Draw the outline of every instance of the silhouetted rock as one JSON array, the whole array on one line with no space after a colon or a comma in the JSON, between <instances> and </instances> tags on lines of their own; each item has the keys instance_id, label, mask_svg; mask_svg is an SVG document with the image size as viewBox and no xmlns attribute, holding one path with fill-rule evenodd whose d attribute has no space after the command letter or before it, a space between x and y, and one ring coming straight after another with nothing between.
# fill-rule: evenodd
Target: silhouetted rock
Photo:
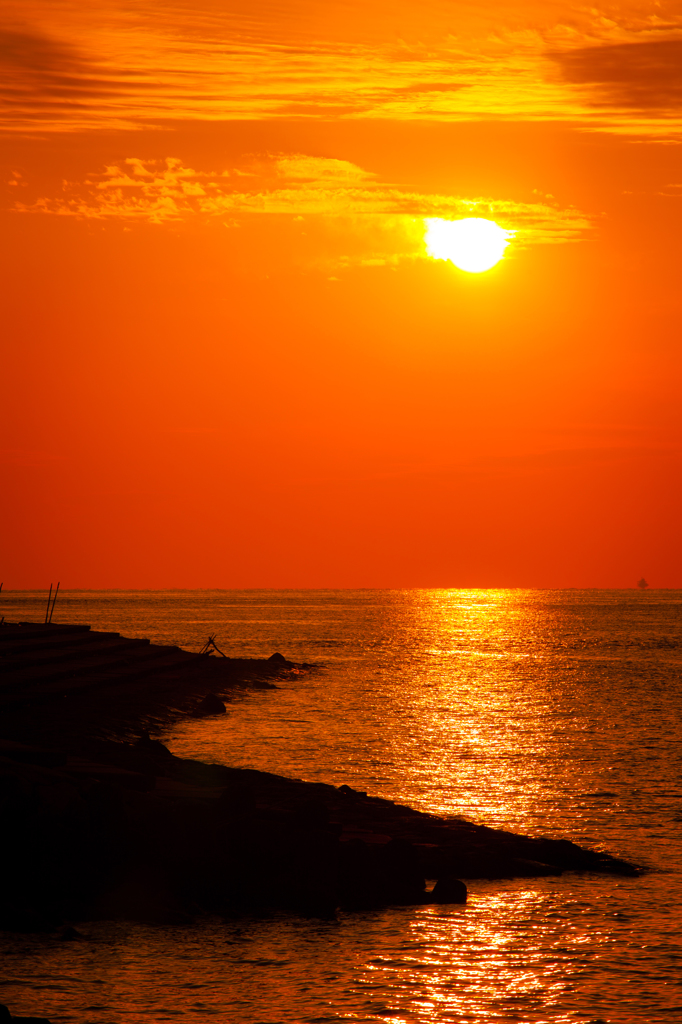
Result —
<instances>
[{"instance_id":1,"label":"silhouetted rock","mask_svg":"<svg viewBox=\"0 0 682 1024\"><path fill-rule=\"evenodd\" d=\"M354 838L340 844L339 863L339 901L341 906L347 909L358 910L389 905L415 905L425 902L425 881L417 850L412 844L402 839L393 839L386 843L367 843L360 839Z\"/></svg>"},{"instance_id":2,"label":"silhouetted rock","mask_svg":"<svg viewBox=\"0 0 682 1024\"><path fill-rule=\"evenodd\" d=\"M342 785L338 787L338 793L343 796L351 798L366 797L366 793L359 791L355 790L346 784L342 784Z\"/></svg>"},{"instance_id":3,"label":"silhouetted rock","mask_svg":"<svg viewBox=\"0 0 682 1024\"><path fill-rule=\"evenodd\" d=\"M636 867L565 841L534 839L457 820L449 821L343 787L306 783L248 769L235 769L178 758L146 734L134 745L85 738L78 753L59 769L0 760L0 796L2 800L6 869L0 926L8 930L57 934L64 922L99 917L166 923L188 922L196 912L233 914L273 909L327 917L337 907L356 910L462 899L459 879L531 877L577 870L638 874ZM440 879L432 895L425 892L424 877ZM153 790L130 784L138 778L150 778ZM66 929L63 939L76 937Z\"/></svg>"},{"instance_id":4,"label":"silhouetted rock","mask_svg":"<svg viewBox=\"0 0 682 1024\"><path fill-rule=\"evenodd\" d=\"M169 749L160 741L151 739L148 731L144 731L139 740L135 743L136 748L155 757L168 758L173 756Z\"/></svg>"},{"instance_id":5,"label":"silhouetted rock","mask_svg":"<svg viewBox=\"0 0 682 1024\"><path fill-rule=\"evenodd\" d=\"M286 658L280 653L276 652L271 655L267 660L272 663L279 665L285 666L289 664Z\"/></svg>"},{"instance_id":6,"label":"silhouetted rock","mask_svg":"<svg viewBox=\"0 0 682 1024\"><path fill-rule=\"evenodd\" d=\"M133 868L128 877L124 878L115 888L102 895L94 906L95 916L112 920L125 920L138 921L149 924L174 925L190 924L192 920L192 913L174 891L168 879L162 877L156 877L153 871L140 871Z\"/></svg>"},{"instance_id":7,"label":"silhouetted rock","mask_svg":"<svg viewBox=\"0 0 682 1024\"><path fill-rule=\"evenodd\" d=\"M240 780L235 782L223 791L219 799L219 807L220 813L225 815L230 821L239 821L251 815L255 809L255 802L252 788L247 781Z\"/></svg>"},{"instance_id":8,"label":"silhouetted rock","mask_svg":"<svg viewBox=\"0 0 682 1024\"><path fill-rule=\"evenodd\" d=\"M145 639L124 637L118 633L93 631L87 626L3 623L0 632L0 661L3 677L0 689L0 716L3 739L34 747L33 752L25 751L21 756L48 767L86 735L129 735L142 728L178 720L178 709L188 712L209 691L221 694L236 687L266 686L292 663L246 658L202 657L173 645L154 644Z\"/></svg>"},{"instance_id":9,"label":"silhouetted rock","mask_svg":"<svg viewBox=\"0 0 682 1024\"><path fill-rule=\"evenodd\" d=\"M66 764L67 756L63 752L48 750L19 743L8 740L0 739L0 756L21 763L29 764L46 767L58 767Z\"/></svg>"},{"instance_id":10,"label":"silhouetted rock","mask_svg":"<svg viewBox=\"0 0 682 1024\"><path fill-rule=\"evenodd\" d=\"M226 713L226 705L213 693L209 693L192 712L192 717L201 717Z\"/></svg>"},{"instance_id":11,"label":"silhouetted rock","mask_svg":"<svg viewBox=\"0 0 682 1024\"><path fill-rule=\"evenodd\" d=\"M547 864L543 862L527 858L518 857L514 858L512 866L514 877L530 877L557 876L562 874L562 869L554 865Z\"/></svg>"},{"instance_id":12,"label":"silhouetted rock","mask_svg":"<svg viewBox=\"0 0 682 1024\"><path fill-rule=\"evenodd\" d=\"M417 851L413 844L403 839L393 839L386 844L379 846L377 850L379 887L379 894L382 902L389 904L411 905L424 902L425 880Z\"/></svg>"},{"instance_id":13,"label":"silhouetted rock","mask_svg":"<svg viewBox=\"0 0 682 1024\"><path fill-rule=\"evenodd\" d=\"M295 808L291 821L294 827L304 830L311 829L326 829L329 822L329 808L322 800L309 799L302 802L299 806Z\"/></svg>"},{"instance_id":14,"label":"silhouetted rock","mask_svg":"<svg viewBox=\"0 0 682 1024\"><path fill-rule=\"evenodd\" d=\"M50 1024L49 1020L45 1018L33 1017L19 1017L11 1015L7 1006L0 1004L0 1024L11 1024L11 1022L21 1022L21 1024Z\"/></svg>"},{"instance_id":15,"label":"silhouetted rock","mask_svg":"<svg viewBox=\"0 0 682 1024\"><path fill-rule=\"evenodd\" d=\"M269 773L177 758L145 730L135 744L104 739L103 735L134 735L149 723L157 729L164 716L155 702L158 685L168 703L168 716L179 717L178 707L191 708L210 689L210 698L248 679L276 678L286 661L279 653L267 662L205 658L164 648L150 654L167 667L154 672L142 699L139 676L132 676L121 693L118 674L111 683L118 702L111 718L110 691L94 685L95 675L76 677L89 688L82 718L62 701L78 651L101 650L101 671L110 671L106 645L122 645L120 666L130 654L139 659L151 646L106 634L74 633L62 661L54 660L61 702L29 704L20 684L24 656L34 658L30 641L16 628L0 653L15 660L11 716L0 699L3 731L14 729L3 754L0 750L0 801L5 869L0 904L0 929L53 934L54 939L75 940L79 934L63 923L101 917L170 923L189 921L196 912L235 914L274 910L328 917L338 907L359 910L395 904L461 901L463 879L540 876L576 870L638 875L636 866L564 840L534 838L423 813L352 789L283 778ZM188 673L169 688L166 677L180 659ZM440 879L432 894L425 894L424 877ZM69 753L54 755L53 743ZM55 681L45 668L45 686Z\"/></svg>"},{"instance_id":16,"label":"silhouetted rock","mask_svg":"<svg viewBox=\"0 0 682 1024\"><path fill-rule=\"evenodd\" d=\"M375 907L380 903L377 891L378 879L375 864L368 844L359 839L353 839L340 844L339 863L339 903L344 909L359 910Z\"/></svg>"},{"instance_id":17,"label":"silhouetted rock","mask_svg":"<svg viewBox=\"0 0 682 1024\"><path fill-rule=\"evenodd\" d=\"M467 902L468 892L467 888L464 882L451 875L448 875L438 880L431 894L431 898L432 902L442 904L452 903L463 904Z\"/></svg>"},{"instance_id":18,"label":"silhouetted rock","mask_svg":"<svg viewBox=\"0 0 682 1024\"><path fill-rule=\"evenodd\" d=\"M38 909L22 907L14 907L10 905L3 907L0 911L0 930L29 934L50 933L62 922L57 916L42 912ZM22 895L26 901L30 900L31 895L36 895L35 888L32 894L30 881ZM39 897L43 895L38 888Z\"/></svg>"}]
</instances>

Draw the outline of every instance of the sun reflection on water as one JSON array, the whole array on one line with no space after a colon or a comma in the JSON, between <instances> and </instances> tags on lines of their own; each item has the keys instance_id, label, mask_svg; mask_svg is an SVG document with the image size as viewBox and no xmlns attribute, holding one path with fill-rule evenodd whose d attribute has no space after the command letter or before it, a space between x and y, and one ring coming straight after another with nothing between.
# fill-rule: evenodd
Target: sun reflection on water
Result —
<instances>
[{"instance_id":1,"label":"sun reflection on water","mask_svg":"<svg viewBox=\"0 0 682 1024\"><path fill-rule=\"evenodd\" d=\"M589 970L589 964L600 956L609 940L591 926L566 931L562 916L551 913L561 897L552 885L508 883L494 886L479 883L467 909L425 908L411 917L405 938L389 954L374 958L357 977L358 994L370 987L374 993L400 993L401 1020L438 1021L549 1021L556 1022L576 1019L567 1006L576 987ZM388 1004L385 1012L371 1019L392 1022L399 1007ZM585 910L593 917L593 905Z\"/></svg>"},{"instance_id":2,"label":"sun reflection on water","mask_svg":"<svg viewBox=\"0 0 682 1024\"><path fill-rule=\"evenodd\" d=\"M652 864L657 869L639 879L579 876L500 882L471 881L467 907L394 908L367 914L340 914L335 921L272 919L201 922L191 929L156 929L85 922L86 943L63 943L27 936L12 939L2 999L18 1012L103 1024L136 1024L183 1014L247 1024L332 1024L344 1020L399 1024L585 1024L600 1019L620 1024L663 1024L679 1017L679 995L682 811L682 736L679 719L682 642L682 594L439 591L220 595L220 613L192 607L186 631L171 639L200 647L208 631L235 638L230 653L267 656L276 648L294 659L324 662L321 672L282 683L277 691L238 694L222 720L183 722L167 738L175 752L354 788L511 830L569 838ZM142 632L150 632L137 604L134 616ZM167 594L157 614L169 615Z\"/></svg>"},{"instance_id":3,"label":"sun reflection on water","mask_svg":"<svg viewBox=\"0 0 682 1024\"><path fill-rule=\"evenodd\" d=\"M94 921L82 926L88 937L84 942L64 944L26 935L9 955L11 981L3 990L8 1002L36 1012L47 1005L58 1018L134 1024L190 1013L195 1019L239 1020L240 1024L325 1024L343 1020L429 1024L546 1024L603 1019L658 1021L658 1013L633 1018L619 993L605 984L605 977L617 982L618 958L634 937L643 942L651 935L644 920L620 936L604 926L603 900L610 907L631 905L634 883L573 879L568 903L561 879L526 882L473 883L467 907L392 908L368 913L343 913L333 922L277 917L231 921L209 920L188 928L151 928ZM639 979L647 997L666 978Z\"/></svg>"},{"instance_id":4,"label":"sun reflection on water","mask_svg":"<svg viewBox=\"0 0 682 1024\"><path fill-rule=\"evenodd\" d=\"M642 699L673 741L678 729L672 702L661 705L649 682L680 671L679 649L649 637L651 594L637 594L625 605L621 594L514 591L427 590L422 591L294 593L283 599L264 592L232 605L222 630L257 635L263 645L263 623L271 619L262 653L282 646L291 657L324 662L322 672L285 684L275 697L242 696L236 713L216 722L189 721L178 725L168 739L175 752L356 788L442 814L463 815L484 824L596 843L604 842L603 822L632 814L622 786L637 786L632 772L618 784L614 780L624 755L640 760L639 738L650 726L641 716ZM617 851L627 856L628 831L620 828ZM669 632L667 619L654 627Z\"/></svg>"}]
</instances>

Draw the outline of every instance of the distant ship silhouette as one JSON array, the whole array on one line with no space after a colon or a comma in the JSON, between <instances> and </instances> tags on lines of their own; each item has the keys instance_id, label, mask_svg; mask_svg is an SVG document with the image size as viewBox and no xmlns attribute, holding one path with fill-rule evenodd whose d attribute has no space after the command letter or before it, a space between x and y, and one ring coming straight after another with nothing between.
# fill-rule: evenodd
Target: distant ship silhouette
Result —
<instances>
[{"instance_id":1,"label":"distant ship silhouette","mask_svg":"<svg viewBox=\"0 0 682 1024\"><path fill-rule=\"evenodd\" d=\"M648 588L648 583L644 577L643 577L637 581L637 587L643 590Z\"/></svg>"}]
</instances>

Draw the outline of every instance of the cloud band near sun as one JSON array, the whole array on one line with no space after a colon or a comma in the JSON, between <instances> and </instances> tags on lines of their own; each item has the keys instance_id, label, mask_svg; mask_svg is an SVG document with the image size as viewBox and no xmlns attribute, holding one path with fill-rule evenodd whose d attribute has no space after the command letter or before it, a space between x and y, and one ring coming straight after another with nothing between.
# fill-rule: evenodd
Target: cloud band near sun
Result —
<instances>
[{"instance_id":1,"label":"cloud band near sun","mask_svg":"<svg viewBox=\"0 0 682 1024\"><path fill-rule=\"evenodd\" d=\"M632 0L600 7L531 2L493 5L426 0L403 2L347 0L288 0L276 5L265 0L158 4L148 0L126 5L105 0L90 5L74 0L6 0L0 40L0 128L13 131L69 131L150 127L169 122L283 119L363 119L461 121L493 119L568 122L588 128L646 136L681 135L682 15L675 0L646 4Z\"/></svg>"},{"instance_id":2,"label":"cloud band near sun","mask_svg":"<svg viewBox=\"0 0 682 1024\"><path fill-rule=\"evenodd\" d=\"M368 219L403 224L411 236L415 231L406 227L417 219L479 217L494 219L502 227L514 233L516 244L559 243L579 240L593 227L591 220L576 208L562 208L548 196L531 203L495 197L459 196L427 193L379 181L375 175L348 161L295 154L254 157L246 166L218 172L199 171L186 166L177 158L168 158L163 162L130 158L81 183L65 183L62 195L41 198L30 204L16 203L14 208L21 213L39 213L88 219L164 224L200 219L221 219L252 215Z\"/></svg>"}]
</instances>

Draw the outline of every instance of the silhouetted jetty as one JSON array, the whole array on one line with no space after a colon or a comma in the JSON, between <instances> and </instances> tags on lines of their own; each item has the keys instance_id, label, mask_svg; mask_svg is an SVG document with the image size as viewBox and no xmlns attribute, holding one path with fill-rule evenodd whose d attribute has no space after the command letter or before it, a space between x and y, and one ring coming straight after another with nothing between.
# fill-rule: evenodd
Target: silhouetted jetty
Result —
<instances>
[{"instance_id":1,"label":"silhouetted jetty","mask_svg":"<svg viewBox=\"0 0 682 1024\"><path fill-rule=\"evenodd\" d=\"M193 653L176 646L151 643L148 639L128 638L117 632L96 632L87 625L65 625L34 623L0 624L0 717L17 737L37 738L46 730L48 737L60 733L77 736L92 733L121 736L130 728L138 735L141 728L150 728L196 710L207 697L245 687L266 688L275 685L273 681L301 668L279 656L267 660L218 657L209 652Z\"/></svg>"},{"instance_id":2,"label":"silhouetted jetty","mask_svg":"<svg viewBox=\"0 0 682 1024\"><path fill-rule=\"evenodd\" d=\"M265 660L214 658L77 627L22 625L0 627L1 683L0 791L3 795L5 874L13 883L3 889L0 928L51 932L68 941L80 938L72 924L95 917L132 919L163 923L184 922L201 913L239 914L274 910L330 916L338 907L359 910L393 904L465 901L463 879L555 876L569 870L635 875L639 869L621 860L562 840L537 839L424 813L341 786L308 783L254 770L240 770L176 757L147 731L148 723L192 713L208 693L229 697L230 686L265 685L312 666L297 666L280 656ZM209 713L221 713L217 704L209 700ZM428 879L439 879L433 891L425 886Z\"/></svg>"}]
</instances>

